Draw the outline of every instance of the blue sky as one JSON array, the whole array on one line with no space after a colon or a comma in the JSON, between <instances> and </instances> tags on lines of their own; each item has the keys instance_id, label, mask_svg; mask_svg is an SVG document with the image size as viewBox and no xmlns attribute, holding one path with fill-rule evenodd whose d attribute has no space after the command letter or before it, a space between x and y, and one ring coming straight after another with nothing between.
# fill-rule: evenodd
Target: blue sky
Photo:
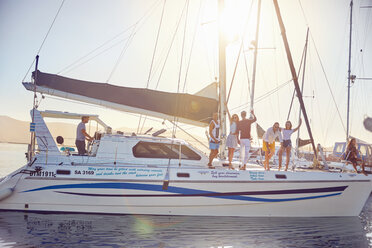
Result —
<instances>
[{"instance_id":1,"label":"blue sky","mask_svg":"<svg viewBox=\"0 0 372 248\"><path fill-rule=\"evenodd\" d=\"M159 22L162 9L163 0L117 1L66 0L56 21L40 53L39 67L42 71L80 79L133 87L146 87ZM348 42L349 0L303 0L299 1L279 0L293 58L298 69L305 40L307 25L311 32L305 82L305 100L316 142L329 146L335 141L344 141L345 134L332 99L316 50L319 54L343 121L346 125L346 97ZM58 0L0 0L0 105L0 114L23 120L29 120L29 111L32 106L32 94L24 89L21 83L39 48L62 1ZM191 0L189 4L183 62L181 77L183 81L195 31L196 35L187 76L186 93L194 93L210 83L218 76L216 30L216 0ZM290 79L290 75L272 2L263 0L260 47L273 48L259 51L255 96L258 98ZM360 77L372 77L372 9L362 9L361 6L372 5L371 0L354 1L352 73ZM96 113L114 127L137 127L139 117L103 108L54 99L46 96L39 108L78 112ZM357 80L351 89L351 134L372 143L372 135L363 129L362 122L365 115L372 116L369 99L372 95L372 81ZM186 2L182 0L166 2L163 22L149 88L155 89L163 62L179 17ZM260 125L267 129L274 121L285 122L294 85L288 84L274 94L256 103L255 109ZM226 21L241 39L245 20L249 16L249 23L244 42L246 49L254 38L257 0L253 2L251 16L249 12L251 1L236 0L226 1L230 13ZM185 15L183 17L157 89L176 92L181 58ZM239 112L247 107L249 101L245 63L242 56L239 64L229 106L232 112ZM227 83L229 87L240 43L240 39L227 46ZM101 49L90 55L93 59L69 71L64 68L117 35L117 37ZM133 29L122 32L145 16L137 26L135 34L123 56L119 58ZM250 78L252 69L252 52L248 50L244 53ZM147 122L145 126L161 126L161 120ZM291 114L290 119L296 126L298 114ZM205 132L188 126L190 132L201 133ZM26 74L26 81L30 81L30 74ZM293 111L298 112L297 101ZM120 62L113 73L116 61Z\"/></svg>"}]
</instances>

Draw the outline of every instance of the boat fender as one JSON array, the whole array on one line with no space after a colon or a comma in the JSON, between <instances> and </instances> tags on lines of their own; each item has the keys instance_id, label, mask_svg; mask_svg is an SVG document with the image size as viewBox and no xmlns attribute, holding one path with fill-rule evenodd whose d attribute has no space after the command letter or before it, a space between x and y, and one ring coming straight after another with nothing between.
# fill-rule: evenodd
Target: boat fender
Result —
<instances>
[{"instance_id":1,"label":"boat fender","mask_svg":"<svg viewBox=\"0 0 372 248\"><path fill-rule=\"evenodd\" d=\"M1 190L0 191L0 201L1 201L9 197L14 192L14 188L6 188Z\"/></svg>"}]
</instances>

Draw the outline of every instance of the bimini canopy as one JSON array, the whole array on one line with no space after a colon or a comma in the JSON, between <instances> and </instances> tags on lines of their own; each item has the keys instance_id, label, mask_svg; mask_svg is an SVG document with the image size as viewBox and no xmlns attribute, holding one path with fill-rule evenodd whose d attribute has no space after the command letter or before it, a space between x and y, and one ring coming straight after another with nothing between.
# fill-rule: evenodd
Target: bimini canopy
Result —
<instances>
[{"instance_id":1,"label":"bimini canopy","mask_svg":"<svg viewBox=\"0 0 372 248\"><path fill-rule=\"evenodd\" d=\"M74 100L95 104L122 111L142 114L169 120L173 120L174 116L178 117L178 121L192 125L203 126L208 125L214 112L218 111L217 90L216 84L212 84L195 95L179 93L172 93L140 88L133 88L117 86L105 83L100 83L78 80L38 71L35 83L37 92ZM34 84L30 83L23 83L26 89L34 91ZM211 93L214 89L215 94Z\"/></svg>"},{"instance_id":2,"label":"bimini canopy","mask_svg":"<svg viewBox=\"0 0 372 248\"><path fill-rule=\"evenodd\" d=\"M39 111L41 116L44 118L46 117L51 118L70 119L75 119L80 120L80 119L85 116L90 118L88 119L95 121L99 124L106 130L110 127L102 121L99 117L98 115L86 114L73 113L65 112L50 110L46 110L44 111Z\"/></svg>"}]
</instances>

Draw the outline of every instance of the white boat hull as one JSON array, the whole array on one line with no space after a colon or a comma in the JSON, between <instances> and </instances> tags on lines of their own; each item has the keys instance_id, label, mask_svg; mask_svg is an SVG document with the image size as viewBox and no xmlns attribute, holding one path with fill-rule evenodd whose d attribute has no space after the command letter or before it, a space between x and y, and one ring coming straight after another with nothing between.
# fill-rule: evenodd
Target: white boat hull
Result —
<instances>
[{"instance_id":1,"label":"white boat hull","mask_svg":"<svg viewBox=\"0 0 372 248\"><path fill-rule=\"evenodd\" d=\"M372 185L370 178L360 175L340 173L307 172L245 171L231 171L223 169L212 170L201 168L171 168L169 175L169 185L167 189L163 189L163 181L167 168L141 167L123 167L103 166L99 167L77 166L64 166L62 170L57 166L50 166L40 172L10 176L1 182L0 189L16 186L13 194L0 201L0 210L58 212L121 214L185 215L208 216L265 216L290 217L345 216L355 216L359 215L371 191ZM70 170L70 175L60 175L57 171L65 173Z\"/></svg>"}]
</instances>

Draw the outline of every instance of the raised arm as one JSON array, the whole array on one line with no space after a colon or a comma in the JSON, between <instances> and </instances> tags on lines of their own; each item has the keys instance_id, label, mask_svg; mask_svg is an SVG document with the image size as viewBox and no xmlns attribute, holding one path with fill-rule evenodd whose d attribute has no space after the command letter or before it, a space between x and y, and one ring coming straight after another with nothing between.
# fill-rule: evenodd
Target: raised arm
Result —
<instances>
[{"instance_id":1,"label":"raised arm","mask_svg":"<svg viewBox=\"0 0 372 248\"><path fill-rule=\"evenodd\" d=\"M300 127L302 123L302 119L300 119L299 124L294 130L293 128L293 132L296 132Z\"/></svg>"},{"instance_id":2,"label":"raised arm","mask_svg":"<svg viewBox=\"0 0 372 248\"><path fill-rule=\"evenodd\" d=\"M257 119L255 115L253 110L251 110L251 113L253 117L252 123L257 121Z\"/></svg>"},{"instance_id":3,"label":"raised arm","mask_svg":"<svg viewBox=\"0 0 372 248\"><path fill-rule=\"evenodd\" d=\"M230 123L231 125L232 121L231 115L227 106L227 104L225 101L225 106L227 111Z\"/></svg>"}]
</instances>

